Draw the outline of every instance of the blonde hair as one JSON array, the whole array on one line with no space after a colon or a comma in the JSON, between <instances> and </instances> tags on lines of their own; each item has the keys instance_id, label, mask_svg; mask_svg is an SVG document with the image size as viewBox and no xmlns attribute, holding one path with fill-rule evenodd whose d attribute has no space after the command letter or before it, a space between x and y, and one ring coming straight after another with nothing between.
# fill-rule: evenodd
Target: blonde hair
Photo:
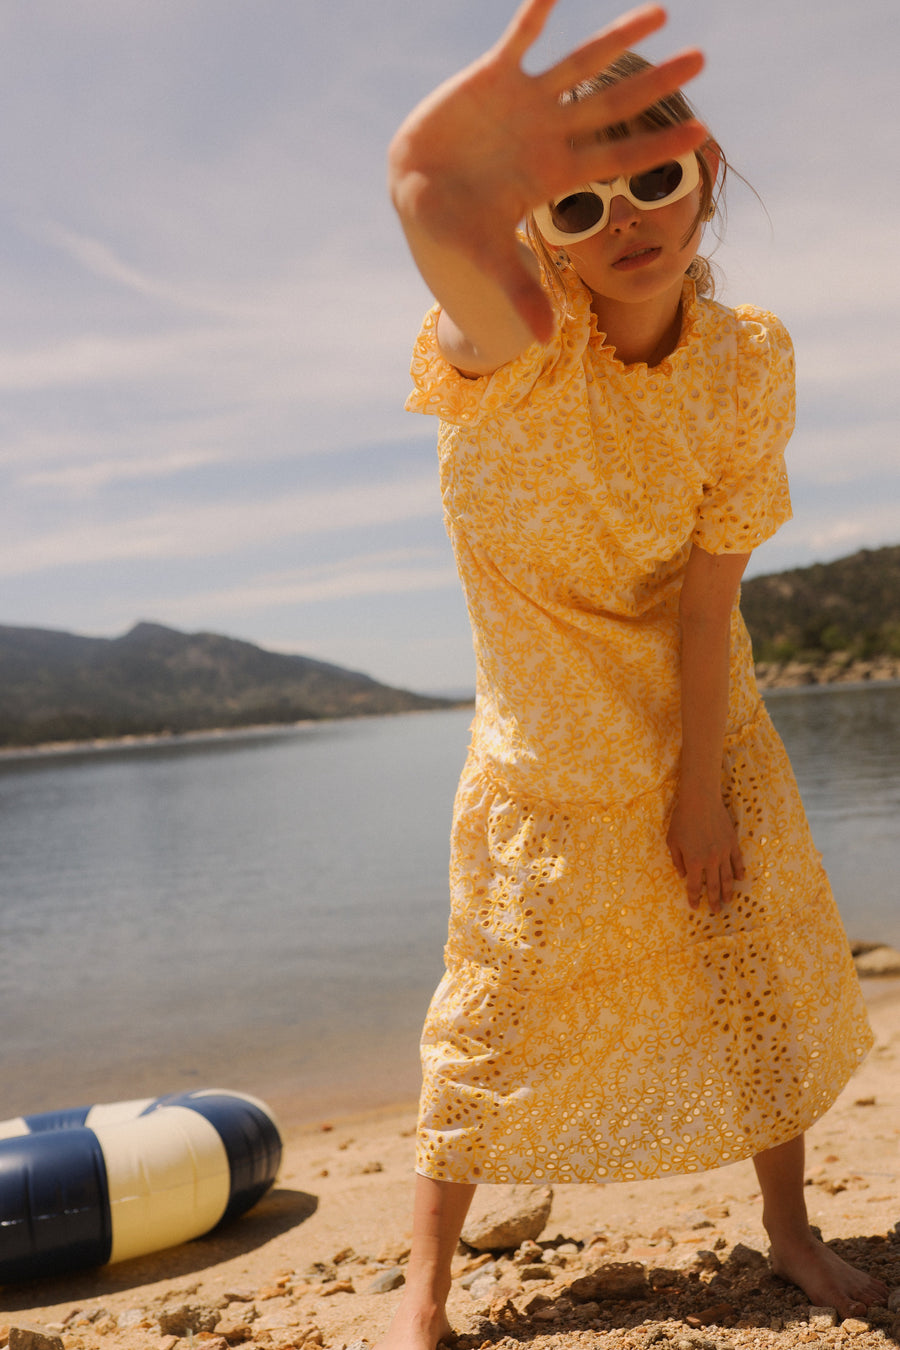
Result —
<instances>
[{"instance_id":1,"label":"blonde hair","mask_svg":"<svg viewBox=\"0 0 900 1350\"><path fill-rule=\"evenodd\" d=\"M711 136L702 148L717 167L712 169L706 154L695 150L700 172L700 201L697 213L686 234L686 242L701 223L712 221L717 217L724 223L724 185L729 166L721 148ZM682 91L678 90L648 108L630 124L621 123L608 126L597 139L617 140L628 138L636 126L643 129L656 130L692 120L697 115ZM650 63L635 52L626 51L604 70L564 94L562 102L581 101L651 67ZM558 267L530 214L526 223L526 234L541 263L545 278L552 291L558 295L560 284L565 289ZM709 258L697 254L685 273L694 281L698 296L714 297L715 275Z\"/></svg>"}]
</instances>

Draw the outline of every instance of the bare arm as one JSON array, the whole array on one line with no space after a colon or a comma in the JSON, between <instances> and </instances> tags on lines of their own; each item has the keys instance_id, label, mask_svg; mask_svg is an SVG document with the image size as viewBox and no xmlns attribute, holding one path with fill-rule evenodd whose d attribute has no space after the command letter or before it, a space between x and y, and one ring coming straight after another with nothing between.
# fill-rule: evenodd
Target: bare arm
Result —
<instances>
[{"instance_id":1,"label":"bare arm","mask_svg":"<svg viewBox=\"0 0 900 1350\"><path fill-rule=\"evenodd\" d=\"M556 0L524 0L500 41L480 59L433 92L407 117L392 141L389 154L389 187L415 261L443 311L437 337L445 355L463 370L486 374L519 354L534 338L547 342L553 331L553 311L540 283L536 261L515 232L532 207L589 180L637 172L698 146L707 136L700 124L689 123L608 143L597 142L597 133L610 124L628 120L699 72L703 61L699 52L687 52L580 102L561 105L559 96L664 24L665 12L652 3L625 16L544 73L532 76L522 70L522 60L538 37Z\"/></svg>"},{"instance_id":2,"label":"bare arm","mask_svg":"<svg viewBox=\"0 0 900 1350\"><path fill-rule=\"evenodd\" d=\"M735 828L722 799L722 767L729 692L730 623L734 602L750 554L711 555L694 544L686 569L680 603L681 657L682 749L678 795L667 839L674 866L686 881L689 904L696 909L705 886L711 909L716 913L731 897L734 881L742 878L744 870Z\"/></svg>"}]
</instances>

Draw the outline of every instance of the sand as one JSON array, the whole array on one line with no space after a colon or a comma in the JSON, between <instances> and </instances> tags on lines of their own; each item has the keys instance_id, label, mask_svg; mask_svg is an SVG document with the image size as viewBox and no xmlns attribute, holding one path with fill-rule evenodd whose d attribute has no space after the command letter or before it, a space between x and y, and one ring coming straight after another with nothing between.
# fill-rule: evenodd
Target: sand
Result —
<instances>
[{"instance_id":1,"label":"sand","mask_svg":"<svg viewBox=\"0 0 900 1350\"><path fill-rule=\"evenodd\" d=\"M184 1350L193 1347L347 1347L376 1340L388 1323L401 1291L368 1292L374 1278L404 1266L409 1236L415 1108L410 1102L388 1111L297 1127L287 1122L285 1159L276 1186L252 1212L219 1233L172 1250L95 1271L0 1289L0 1345L9 1328L40 1327L52 1338L35 1350L61 1344L67 1350ZM861 1350L895 1340L894 1311L874 1309L869 1317L832 1326L827 1315L811 1315L801 1292L773 1277L758 1254L766 1251L755 1175L748 1161L702 1175L604 1187L558 1187L535 1261L549 1265L553 1279L524 1279L511 1258L503 1258L470 1290L460 1282L490 1258L459 1252L449 1310L463 1350L494 1344L568 1350L664 1344L679 1350L721 1350L853 1342ZM808 1134L808 1196L811 1219L840 1252L870 1267L893 1288L900 1287L900 1202L897 1185L900 1168L900 980L865 980L877 1045L831 1110ZM578 1303L566 1294L566 1284L599 1264L635 1263L644 1268L645 1291L635 1296Z\"/></svg>"}]
</instances>

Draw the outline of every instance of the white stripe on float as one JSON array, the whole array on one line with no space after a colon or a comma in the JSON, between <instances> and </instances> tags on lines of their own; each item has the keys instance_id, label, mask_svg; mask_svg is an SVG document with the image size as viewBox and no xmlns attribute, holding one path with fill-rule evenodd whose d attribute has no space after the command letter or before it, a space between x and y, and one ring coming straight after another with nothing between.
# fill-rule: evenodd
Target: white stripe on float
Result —
<instances>
[{"instance_id":1,"label":"white stripe on float","mask_svg":"<svg viewBox=\"0 0 900 1350\"><path fill-rule=\"evenodd\" d=\"M102 1147L107 1171L112 1229L112 1249L109 1261L114 1262L182 1243L209 1231L222 1216L230 1198L231 1177L227 1154L217 1130L197 1112L183 1107L162 1107L146 1116L93 1127Z\"/></svg>"},{"instance_id":2,"label":"white stripe on float","mask_svg":"<svg viewBox=\"0 0 900 1350\"><path fill-rule=\"evenodd\" d=\"M113 1103L97 1104L91 1107L87 1115L85 1123L88 1127L93 1129L96 1125L110 1124L132 1120L141 1115L143 1111L157 1099L150 1098Z\"/></svg>"},{"instance_id":3,"label":"white stripe on float","mask_svg":"<svg viewBox=\"0 0 900 1350\"><path fill-rule=\"evenodd\" d=\"M30 1130L24 1118L20 1117L0 1122L0 1139L23 1136L30 1134Z\"/></svg>"}]
</instances>

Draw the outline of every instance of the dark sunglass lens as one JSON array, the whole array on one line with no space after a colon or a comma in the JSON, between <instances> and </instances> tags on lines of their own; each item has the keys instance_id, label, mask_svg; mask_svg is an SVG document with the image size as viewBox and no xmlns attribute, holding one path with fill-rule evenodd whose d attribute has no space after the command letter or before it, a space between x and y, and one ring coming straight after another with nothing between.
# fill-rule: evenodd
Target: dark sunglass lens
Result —
<instances>
[{"instance_id":1,"label":"dark sunglass lens","mask_svg":"<svg viewBox=\"0 0 900 1350\"><path fill-rule=\"evenodd\" d=\"M582 191L567 196L551 206L551 215L555 228L562 233L575 234L592 229L604 218L604 203L594 192Z\"/></svg>"},{"instance_id":2,"label":"dark sunglass lens","mask_svg":"<svg viewBox=\"0 0 900 1350\"><path fill-rule=\"evenodd\" d=\"M632 177L629 182L630 190L638 200L646 202L660 201L671 195L681 184L683 177L683 167L676 161L670 161L645 173Z\"/></svg>"}]
</instances>

